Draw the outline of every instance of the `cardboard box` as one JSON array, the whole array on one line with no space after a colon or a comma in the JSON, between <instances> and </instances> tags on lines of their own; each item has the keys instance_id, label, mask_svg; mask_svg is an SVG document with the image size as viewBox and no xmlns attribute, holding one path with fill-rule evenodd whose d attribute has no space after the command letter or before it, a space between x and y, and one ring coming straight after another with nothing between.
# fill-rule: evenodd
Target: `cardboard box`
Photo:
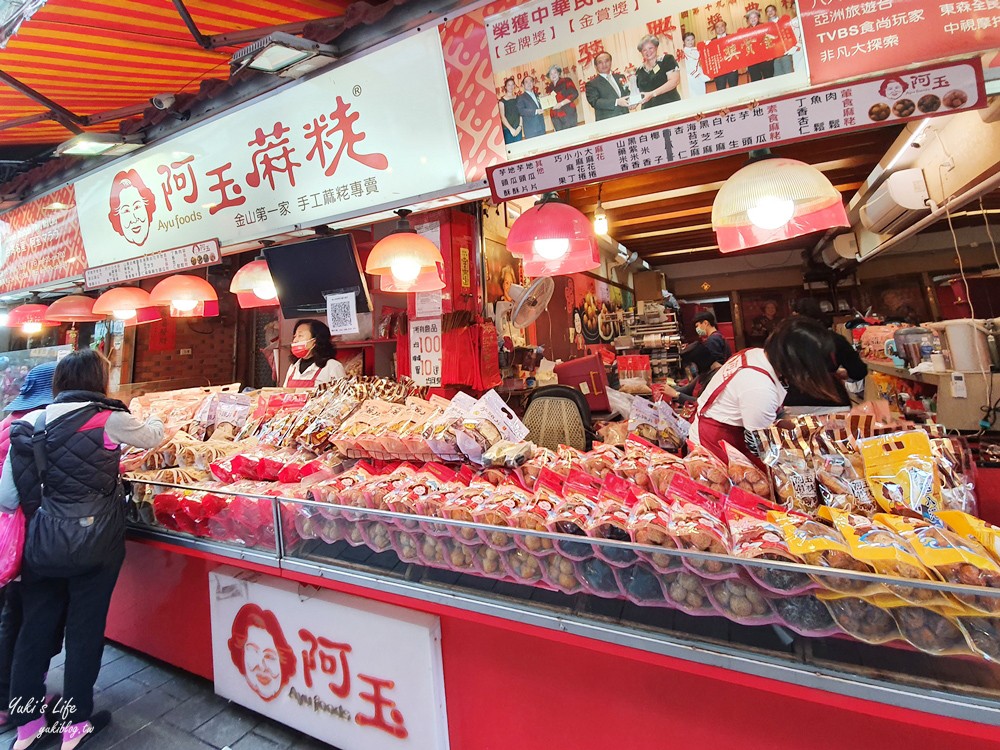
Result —
<instances>
[{"instance_id":1,"label":"cardboard box","mask_svg":"<svg viewBox=\"0 0 1000 750\"><path fill-rule=\"evenodd\" d=\"M633 274L633 283L637 300L662 301L662 292L665 287L663 274L656 271L647 271Z\"/></svg>"}]
</instances>

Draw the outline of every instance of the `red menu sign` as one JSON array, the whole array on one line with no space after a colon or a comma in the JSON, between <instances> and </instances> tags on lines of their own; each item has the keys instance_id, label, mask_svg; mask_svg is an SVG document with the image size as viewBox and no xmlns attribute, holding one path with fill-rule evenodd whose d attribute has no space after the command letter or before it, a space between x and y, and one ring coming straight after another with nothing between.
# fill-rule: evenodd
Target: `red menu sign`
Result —
<instances>
[{"instance_id":1,"label":"red menu sign","mask_svg":"<svg viewBox=\"0 0 1000 750\"><path fill-rule=\"evenodd\" d=\"M1000 0L969 0L942 2L938 0L805 0L800 6L800 17L806 45L811 80L815 84L855 77L906 66L914 63L987 50L1000 47Z\"/></svg>"},{"instance_id":2,"label":"red menu sign","mask_svg":"<svg viewBox=\"0 0 1000 750\"><path fill-rule=\"evenodd\" d=\"M6 293L81 275L85 269L86 263L73 186L67 186L0 215L0 293Z\"/></svg>"}]
</instances>

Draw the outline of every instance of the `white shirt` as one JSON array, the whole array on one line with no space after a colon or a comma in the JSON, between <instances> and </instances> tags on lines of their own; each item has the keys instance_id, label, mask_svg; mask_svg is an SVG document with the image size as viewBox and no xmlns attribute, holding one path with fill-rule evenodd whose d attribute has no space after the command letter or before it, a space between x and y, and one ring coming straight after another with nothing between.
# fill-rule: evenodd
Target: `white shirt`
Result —
<instances>
[{"instance_id":1,"label":"white shirt","mask_svg":"<svg viewBox=\"0 0 1000 750\"><path fill-rule=\"evenodd\" d=\"M747 365L758 367L766 371L768 375L742 366L740 355L736 355L717 371L698 400L699 414L711 396L731 373L736 373L712 405L705 412L705 416L725 424L741 426L748 430L762 429L771 425L774 421L787 393L786 389L781 385L773 368L761 347L745 350ZM697 444L698 422L697 417L691 429L690 439Z\"/></svg>"},{"instance_id":2,"label":"white shirt","mask_svg":"<svg viewBox=\"0 0 1000 750\"><path fill-rule=\"evenodd\" d=\"M622 95L622 91L617 82L612 74L602 74L603 77L611 84L613 88L617 93L620 99Z\"/></svg>"},{"instance_id":3,"label":"white shirt","mask_svg":"<svg viewBox=\"0 0 1000 750\"><path fill-rule=\"evenodd\" d=\"M283 387L288 387L288 383L291 379L302 380L311 380L315 386L346 377L346 371L342 364L335 359L330 359L322 370L314 363L310 364L303 372L299 373L298 368L298 362L294 362L290 365L283 383Z\"/></svg>"}]
</instances>

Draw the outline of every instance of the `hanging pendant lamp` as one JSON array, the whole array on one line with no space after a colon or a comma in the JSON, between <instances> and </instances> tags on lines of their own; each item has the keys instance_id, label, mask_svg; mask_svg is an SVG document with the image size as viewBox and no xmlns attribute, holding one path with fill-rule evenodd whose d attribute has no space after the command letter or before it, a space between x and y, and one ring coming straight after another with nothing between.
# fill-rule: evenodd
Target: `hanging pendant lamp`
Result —
<instances>
[{"instance_id":1,"label":"hanging pendant lamp","mask_svg":"<svg viewBox=\"0 0 1000 750\"><path fill-rule=\"evenodd\" d=\"M183 274L177 274L164 279L154 286L150 293L152 304L159 306L171 306L171 317L200 317L198 311L205 315L203 303L217 302L218 298L216 291L208 281L200 277ZM218 315L218 309L216 304L214 313Z\"/></svg>"},{"instance_id":2,"label":"hanging pendant lamp","mask_svg":"<svg viewBox=\"0 0 1000 750\"><path fill-rule=\"evenodd\" d=\"M45 317L48 310L48 306L40 302L40 297L34 293L26 303L13 308L10 312L8 318L8 326L20 328L24 334L31 335L41 332L45 324Z\"/></svg>"},{"instance_id":3,"label":"hanging pendant lamp","mask_svg":"<svg viewBox=\"0 0 1000 750\"><path fill-rule=\"evenodd\" d=\"M125 328L161 321L162 317L158 308L154 306L135 310L135 314L130 318L123 321Z\"/></svg>"},{"instance_id":4,"label":"hanging pendant lamp","mask_svg":"<svg viewBox=\"0 0 1000 750\"><path fill-rule=\"evenodd\" d=\"M546 193L536 204L518 217L510 228L507 241L507 251L522 259L524 275L532 278L569 274L592 270L600 266L599 252L591 223L579 210L560 201L555 193Z\"/></svg>"},{"instance_id":5,"label":"hanging pendant lamp","mask_svg":"<svg viewBox=\"0 0 1000 750\"><path fill-rule=\"evenodd\" d=\"M262 254L257 258L240 268L233 277L229 291L237 295L238 301L241 308L245 309L253 307L277 306L279 302L276 289L266 260Z\"/></svg>"},{"instance_id":6,"label":"hanging pendant lamp","mask_svg":"<svg viewBox=\"0 0 1000 750\"><path fill-rule=\"evenodd\" d=\"M139 287L117 287L109 290L101 295L95 302L93 308L94 313L112 317L116 319L128 323L135 321L140 317L149 319L140 322L151 322L151 320L160 318L159 312L155 310L155 306L150 297L149 293ZM153 310L156 314L155 318L151 318L151 313L145 312L140 316L140 311Z\"/></svg>"},{"instance_id":7,"label":"hanging pendant lamp","mask_svg":"<svg viewBox=\"0 0 1000 750\"><path fill-rule=\"evenodd\" d=\"M96 299L82 295L70 295L54 301L48 308L45 318L46 323L58 323L97 322L103 320L105 316L93 312Z\"/></svg>"},{"instance_id":8,"label":"hanging pendant lamp","mask_svg":"<svg viewBox=\"0 0 1000 750\"><path fill-rule=\"evenodd\" d=\"M841 195L824 174L811 165L792 159L758 157L729 178L719 190L713 204L712 221L721 253L727 253L765 245L840 226L847 227L849 223Z\"/></svg>"},{"instance_id":9,"label":"hanging pendant lamp","mask_svg":"<svg viewBox=\"0 0 1000 750\"><path fill-rule=\"evenodd\" d=\"M428 239L416 233L407 217L412 212L402 208L396 212L399 218L394 232L379 240L372 249L365 266L366 273L379 276L382 291L410 292L432 291L442 289L445 285L437 269L443 266L443 258L439 249Z\"/></svg>"}]
</instances>

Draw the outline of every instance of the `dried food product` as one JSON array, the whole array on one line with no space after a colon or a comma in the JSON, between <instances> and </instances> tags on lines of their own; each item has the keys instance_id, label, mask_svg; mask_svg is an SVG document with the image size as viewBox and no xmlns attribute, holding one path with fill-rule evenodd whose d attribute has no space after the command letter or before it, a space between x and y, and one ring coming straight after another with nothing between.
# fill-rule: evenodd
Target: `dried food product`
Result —
<instances>
[{"instance_id":1,"label":"dried food product","mask_svg":"<svg viewBox=\"0 0 1000 750\"><path fill-rule=\"evenodd\" d=\"M661 452L653 455L649 463L648 472L650 489L661 497L665 498L670 482L675 474L679 473L683 474L687 473L685 462L677 456L665 452Z\"/></svg>"},{"instance_id":2,"label":"dried food product","mask_svg":"<svg viewBox=\"0 0 1000 750\"><path fill-rule=\"evenodd\" d=\"M752 462L741 452L734 447L723 441L722 445L726 454L728 465L728 477L733 486L766 499L770 500L770 483L765 473Z\"/></svg>"},{"instance_id":3,"label":"dried food product","mask_svg":"<svg viewBox=\"0 0 1000 750\"><path fill-rule=\"evenodd\" d=\"M383 520L364 520L357 522L360 530L361 537L366 546L377 552L382 552L388 550L392 545L390 534L395 528L393 524L387 519Z\"/></svg>"},{"instance_id":4,"label":"dried food product","mask_svg":"<svg viewBox=\"0 0 1000 750\"><path fill-rule=\"evenodd\" d=\"M886 513L928 518L941 509L940 483L935 462L931 452L930 437L923 431L909 431L892 433L859 440L858 445L864 462L865 476L877 503Z\"/></svg>"},{"instance_id":5,"label":"dried food product","mask_svg":"<svg viewBox=\"0 0 1000 750\"><path fill-rule=\"evenodd\" d=\"M889 606L888 610L895 620L904 639L919 650L936 655L957 655L970 653L970 649L964 634L948 608L937 608L906 606Z\"/></svg>"},{"instance_id":6,"label":"dried food product","mask_svg":"<svg viewBox=\"0 0 1000 750\"><path fill-rule=\"evenodd\" d=\"M511 517L511 525L529 532L549 532L549 519L556 506L562 502L563 478L548 468L542 470L535 485L533 501L529 505L515 511ZM554 539L547 537L539 536L533 533L517 534L513 540L521 548L532 554L547 555L554 551Z\"/></svg>"},{"instance_id":7,"label":"dried food product","mask_svg":"<svg viewBox=\"0 0 1000 750\"><path fill-rule=\"evenodd\" d=\"M523 583L535 583L542 578L542 563L540 558L525 550L516 548L500 554L505 560L507 568L515 579Z\"/></svg>"},{"instance_id":8,"label":"dried food product","mask_svg":"<svg viewBox=\"0 0 1000 750\"><path fill-rule=\"evenodd\" d=\"M583 586L572 560L560 554L553 554L541 559L543 578L553 587L567 594L571 594L581 590Z\"/></svg>"},{"instance_id":9,"label":"dried food product","mask_svg":"<svg viewBox=\"0 0 1000 750\"><path fill-rule=\"evenodd\" d=\"M639 605L665 606L667 603L660 577L653 570L643 563L639 562L631 567L616 570L620 587L627 599Z\"/></svg>"},{"instance_id":10,"label":"dried food product","mask_svg":"<svg viewBox=\"0 0 1000 750\"><path fill-rule=\"evenodd\" d=\"M766 517L769 512L783 510L780 507L734 487L726 501L725 519L729 529L732 555L743 558L788 563L798 563L802 561L791 553L780 528ZM744 570L756 581L769 590L780 593L799 593L814 586L813 582L805 573L755 565L747 565Z\"/></svg>"},{"instance_id":11,"label":"dried food product","mask_svg":"<svg viewBox=\"0 0 1000 750\"><path fill-rule=\"evenodd\" d=\"M816 473L802 452L789 449L777 449L768 453L764 460L770 471L776 502L789 509L808 514L815 513L819 503L817 494Z\"/></svg>"},{"instance_id":12,"label":"dried food product","mask_svg":"<svg viewBox=\"0 0 1000 750\"><path fill-rule=\"evenodd\" d=\"M506 440L517 443L524 440L529 431L495 391L491 390L482 396L469 410L457 430L457 446L467 458L477 465L483 465L483 453L500 440Z\"/></svg>"},{"instance_id":13,"label":"dried food product","mask_svg":"<svg viewBox=\"0 0 1000 750\"><path fill-rule=\"evenodd\" d=\"M768 598L756 584L741 578L733 578L712 583L707 588L709 595L719 612L729 619L742 624L763 624L772 623L776 620Z\"/></svg>"},{"instance_id":14,"label":"dried food product","mask_svg":"<svg viewBox=\"0 0 1000 750\"><path fill-rule=\"evenodd\" d=\"M679 417L674 411L669 401L661 401L655 402L659 416L658 429L658 443L660 447L668 451L680 452L686 443L690 430L690 422Z\"/></svg>"},{"instance_id":15,"label":"dried food product","mask_svg":"<svg viewBox=\"0 0 1000 750\"><path fill-rule=\"evenodd\" d=\"M887 610L861 598L828 592L821 592L816 595L827 607L832 617L842 630L860 640L873 644L881 644L901 637L896 622Z\"/></svg>"},{"instance_id":16,"label":"dried food product","mask_svg":"<svg viewBox=\"0 0 1000 750\"><path fill-rule=\"evenodd\" d=\"M994 662L1000 662L1000 618L968 616L959 616L956 621L964 633L969 646L974 652L987 659Z\"/></svg>"},{"instance_id":17,"label":"dried food product","mask_svg":"<svg viewBox=\"0 0 1000 750\"><path fill-rule=\"evenodd\" d=\"M659 438L659 426L660 416L656 405L647 399L635 398L632 402L628 421L629 427L629 433L651 443L657 443Z\"/></svg>"},{"instance_id":18,"label":"dried food product","mask_svg":"<svg viewBox=\"0 0 1000 750\"><path fill-rule=\"evenodd\" d=\"M968 100L968 95L964 91L957 89L947 92L942 98L942 103L947 107L951 109L956 109L966 104Z\"/></svg>"},{"instance_id":19,"label":"dried food product","mask_svg":"<svg viewBox=\"0 0 1000 750\"><path fill-rule=\"evenodd\" d=\"M724 511L724 497L684 475L676 474L668 490L668 498L671 503L670 510L669 531L679 548L704 553L719 555L729 555L729 531L722 518ZM684 557L683 564L698 574L710 578L724 578L736 574L736 566L721 560Z\"/></svg>"},{"instance_id":20,"label":"dried food product","mask_svg":"<svg viewBox=\"0 0 1000 750\"><path fill-rule=\"evenodd\" d=\"M669 604L689 614L702 615L717 614L706 590L706 582L697 575L686 571L680 571L667 574L662 577L666 598Z\"/></svg>"},{"instance_id":21,"label":"dried food product","mask_svg":"<svg viewBox=\"0 0 1000 750\"><path fill-rule=\"evenodd\" d=\"M473 569L475 565L475 549L480 545L470 545L462 542L454 538L441 538L437 540L442 547L446 566L459 571L469 571Z\"/></svg>"},{"instance_id":22,"label":"dried food product","mask_svg":"<svg viewBox=\"0 0 1000 750\"><path fill-rule=\"evenodd\" d=\"M943 522L953 531L962 536L975 541L993 556L994 560L1000 562L1000 528L964 512L950 510L938 512L938 519Z\"/></svg>"},{"instance_id":23,"label":"dried food product","mask_svg":"<svg viewBox=\"0 0 1000 750\"><path fill-rule=\"evenodd\" d=\"M622 596L622 592L620 588L613 568L603 560L595 557L577 563L576 567L577 575L588 591L598 596L608 598L616 598Z\"/></svg>"},{"instance_id":24,"label":"dried food product","mask_svg":"<svg viewBox=\"0 0 1000 750\"><path fill-rule=\"evenodd\" d=\"M483 455L484 467L498 467L514 469L524 465L533 455L537 446L530 442L520 442L516 443L506 440L502 440L489 448Z\"/></svg>"},{"instance_id":25,"label":"dried food product","mask_svg":"<svg viewBox=\"0 0 1000 750\"><path fill-rule=\"evenodd\" d=\"M478 529L479 538L491 548L497 550L509 550L516 546L514 539L515 535L502 529L513 527L512 519L517 511L530 505L533 501L533 496L521 487L510 484L497 486L496 491L487 495L479 506L473 510L473 518L476 522L494 527L489 530Z\"/></svg>"},{"instance_id":26,"label":"dried food product","mask_svg":"<svg viewBox=\"0 0 1000 750\"><path fill-rule=\"evenodd\" d=\"M486 482L474 482L467 486L447 495L440 505L439 512L441 518L465 522L475 522L475 515L479 509L495 491L494 486ZM473 527L450 524L446 527L452 536L464 542L471 543L479 538L477 529Z\"/></svg>"},{"instance_id":27,"label":"dried food product","mask_svg":"<svg viewBox=\"0 0 1000 750\"><path fill-rule=\"evenodd\" d=\"M783 596L772 599L771 603L784 625L802 635L812 637L824 637L840 632L840 628L834 620L826 606L816 596L809 594L802 594L794 596Z\"/></svg>"},{"instance_id":28,"label":"dried food product","mask_svg":"<svg viewBox=\"0 0 1000 750\"><path fill-rule=\"evenodd\" d=\"M660 508L641 511L633 514L630 522L632 541L637 544L668 549L678 549L678 544L671 535L670 528L670 510L665 506ZM640 551L639 555L659 571L664 572L674 571L683 567L683 563L680 556L667 553Z\"/></svg>"},{"instance_id":29,"label":"dried food product","mask_svg":"<svg viewBox=\"0 0 1000 750\"><path fill-rule=\"evenodd\" d=\"M501 578L506 577L508 573L504 560L503 553L486 545L480 545L473 548L474 556L473 562L477 571L486 576L493 578Z\"/></svg>"},{"instance_id":30,"label":"dried food product","mask_svg":"<svg viewBox=\"0 0 1000 750\"><path fill-rule=\"evenodd\" d=\"M938 580L921 562L901 535L880 523L863 516L853 515L841 510L825 507L820 510L820 517L831 522L847 542L853 557L869 565L878 573L884 576L933 582ZM932 589L885 582L885 586L889 591L907 602L920 606L943 605L954 604L954 600L943 593Z\"/></svg>"},{"instance_id":31,"label":"dried food product","mask_svg":"<svg viewBox=\"0 0 1000 750\"><path fill-rule=\"evenodd\" d=\"M581 455L579 462L582 471L600 480L604 479L624 457L624 452L615 446L603 444L596 444L592 450Z\"/></svg>"},{"instance_id":32,"label":"dried food product","mask_svg":"<svg viewBox=\"0 0 1000 750\"><path fill-rule=\"evenodd\" d=\"M978 515L978 505L975 487L976 465L972 458L968 443L964 438L952 436L930 437L931 449L938 471L941 487L941 507L947 511L960 511L974 516Z\"/></svg>"},{"instance_id":33,"label":"dried food product","mask_svg":"<svg viewBox=\"0 0 1000 750\"><path fill-rule=\"evenodd\" d=\"M689 476L696 481L702 483L718 493L727 494L731 486L727 467L709 451L702 446L689 444L689 453L684 460Z\"/></svg>"},{"instance_id":34,"label":"dried food product","mask_svg":"<svg viewBox=\"0 0 1000 750\"><path fill-rule=\"evenodd\" d=\"M408 563L416 563L420 562L421 535L410 531L395 529L390 532L390 536L393 548L402 561Z\"/></svg>"},{"instance_id":35,"label":"dried food product","mask_svg":"<svg viewBox=\"0 0 1000 750\"><path fill-rule=\"evenodd\" d=\"M542 469L548 467L551 469L559 459L558 455L553 451L547 448L537 447L534 453L519 469L523 484L529 489L533 489L540 473Z\"/></svg>"},{"instance_id":36,"label":"dried food product","mask_svg":"<svg viewBox=\"0 0 1000 750\"><path fill-rule=\"evenodd\" d=\"M587 531L599 509L598 503L589 493L594 492L592 488L567 482L563 486L562 498L549 517L548 530L559 534L586 537ZM558 539L553 542L558 552L568 558L575 560L583 560L593 556L595 544L587 542L577 542Z\"/></svg>"},{"instance_id":37,"label":"dried food product","mask_svg":"<svg viewBox=\"0 0 1000 750\"><path fill-rule=\"evenodd\" d=\"M956 584L981 587L993 590L978 594L954 593L955 598L976 611L988 614L1000 614L1000 566L978 542L949 530L939 528L923 520L880 513L875 519L903 536L922 563L937 574L942 580Z\"/></svg>"},{"instance_id":38,"label":"dried food product","mask_svg":"<svg viewBox=\"0 0 1000 750\"><path fill-rule=\"evenodd\" d=\"M614 474L606 474L598 495L599 508L586 532L593 538L624 542L631 542L630 526L631 516L629 509L641 492L635 485ZM637 559L634 550L613 545L599 544L594 547L598 557L615 566L626 566L631 564Z\"/></svg>"},{"instance_id":39,"label":"dried food product","mask_svg":"<svg viewBox=\"0 0 1000 750\"><path fill-rule=\"evenodd\" d=\"M846 541L839 531L802 515L773 511L768 513L768 519L775 523L781 530L790 553L807 564L831 569L870 574L874 572L872 567L854 558ZM879 593L884 593L885 589L876 581L843 577L832 574L809 574L817 584L832 591L858 596Z\"/></svg>"}]
</instances>

